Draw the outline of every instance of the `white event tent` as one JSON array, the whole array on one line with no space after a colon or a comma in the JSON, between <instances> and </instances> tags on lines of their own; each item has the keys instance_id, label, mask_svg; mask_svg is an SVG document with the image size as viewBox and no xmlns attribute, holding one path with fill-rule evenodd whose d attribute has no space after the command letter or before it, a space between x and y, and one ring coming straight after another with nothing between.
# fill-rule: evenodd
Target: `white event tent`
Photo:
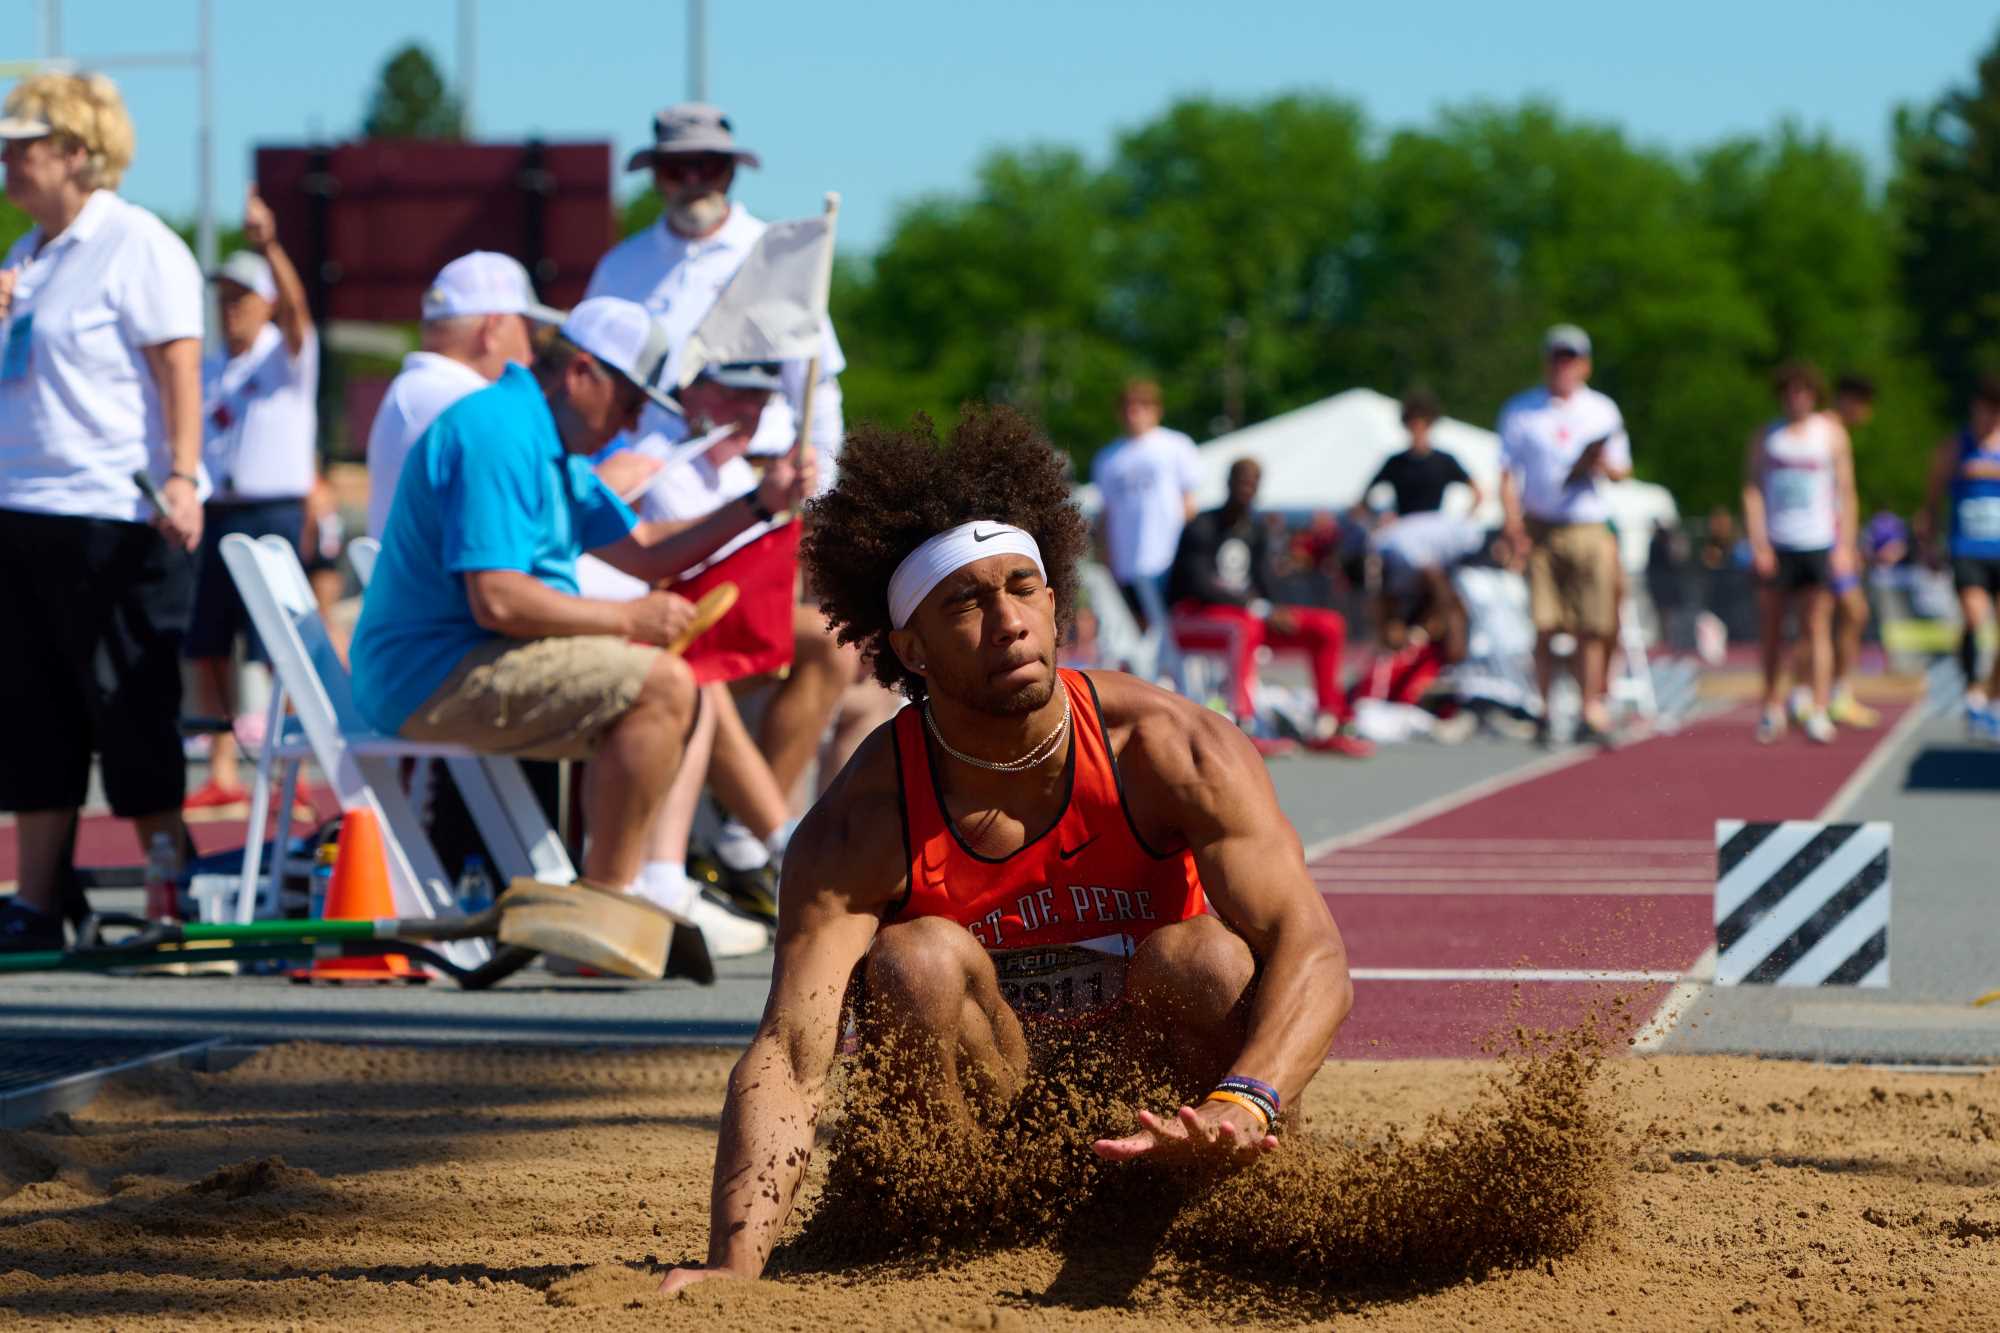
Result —
<instances>
[{"instance_id":1,"label":"white event tent","mask_svg":"<svg viewBox=\"0 0 2000 1333\"><path fill-rule=\"evenodd\" d=\"M1359 387L1216 438L1200 446L1204 477L1197 497L1203 509L1219 505L1225 496L1227 470L1239 458L1254 457L1264 469L1258 502L1259 508L1294 511L1346 508L1353 503L1386 458L1408 446L1397 399ZM1629 480L1610 487L1610 502L1621 537L1621 553L1628 569L1643 568L1655 519L1676 520L1678 507L1665 487ZM1435 446L1454 455L1484 491L1485 500L1476 517L1490 526L1499 525L1499 439L1493 432L1448 417L1436 423L1431 434ZM1098 502L1094 487L1084 486L1077 495L1085 510L1095 512ZM1452 488L1445 508L1462 510L1469 498L1462 488Z\"/></svg>"}]
</instances>

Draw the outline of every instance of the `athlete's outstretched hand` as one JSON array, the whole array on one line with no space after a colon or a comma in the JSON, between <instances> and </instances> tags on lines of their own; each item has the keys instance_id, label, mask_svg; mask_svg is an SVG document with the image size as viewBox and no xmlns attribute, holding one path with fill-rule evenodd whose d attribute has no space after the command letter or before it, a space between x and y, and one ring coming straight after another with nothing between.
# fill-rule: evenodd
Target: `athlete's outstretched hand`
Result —
<instances>
[{"instance_id":1,"label":"athlete's outstretched hand","mask_svg":"<svg viewBox=\"0 0 2000 1333\"><path fill-rule=\"evenodd\" d=\"M1280 1146L1276 1135L1263 1131L1257 1117L1248 1110L1232 1103L1211 1100L1198 1107L1182 1106L1174 1117L1162 1117L1142 1108L1138 1113L1141 1131L1122 1138L1098 1140L1093 1146L1098 1157L1118 1163L1144 1157L1166 1165L1228 1166L1244 1164Z\"/></svg>"}]
</instances>

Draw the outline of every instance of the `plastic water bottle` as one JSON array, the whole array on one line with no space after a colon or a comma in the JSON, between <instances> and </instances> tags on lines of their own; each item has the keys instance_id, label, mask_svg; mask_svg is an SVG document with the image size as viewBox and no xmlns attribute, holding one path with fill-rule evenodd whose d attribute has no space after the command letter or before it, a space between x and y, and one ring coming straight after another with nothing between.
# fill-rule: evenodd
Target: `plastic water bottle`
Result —
<instances>
[{"instance_id":1,"label":"plastic water bottle","mask_svg":"<svg viewBox=\"0 0 2000 1333\"><path fill-rule=\"evenodd\" d=\"M151 921L175 921L180 919L179 904L179 860L172 836L164 831L153 835L149 846L145 869L145 914Z\"/></svg>"},{"instance_id":2,"label":"plastic water bottle","mask_svg":"<svg viewBox=\"0 0 2000 1333\"><path fill-rule=\"evenodd\" d=\"M466 858L455 888L455 898L460 911L468 916L476 915L491 907L495 900L493 882L482 856L475 854Z\"/></svg>"},{"instance_id":3,"label":"plastic water bottle","mask_svg":"<svg viewBox=\"0 0 2000 1333\"><path fill-rule=\"evenodd\" d=\"M312 920L324 920L325 908L338 856L337 844L329 841L321 844L316 853L309 880L309 915Z\"/></svg>"}]
</instances>

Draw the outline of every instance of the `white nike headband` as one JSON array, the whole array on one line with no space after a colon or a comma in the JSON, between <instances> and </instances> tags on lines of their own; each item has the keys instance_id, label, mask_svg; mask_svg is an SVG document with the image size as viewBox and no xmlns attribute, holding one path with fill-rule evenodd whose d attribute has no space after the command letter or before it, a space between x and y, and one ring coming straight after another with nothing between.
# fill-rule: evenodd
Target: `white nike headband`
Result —
<instances>
[{"instance_id":1,"label":"white nike headband","mask_svg":"<svg viewBox=\"0 0 2000 1333\"><path fill-rule=\"evenodd\" d=\"M1030 558L1046 581L1047 574L1036 539L1022 529L995 521L985 520L966 523L929 538L900 563L889 581L888 596L893 628L904 628L924 598L948 576L976 560L1000 554L1017 554Z\"/></svg>"}]
</instances>

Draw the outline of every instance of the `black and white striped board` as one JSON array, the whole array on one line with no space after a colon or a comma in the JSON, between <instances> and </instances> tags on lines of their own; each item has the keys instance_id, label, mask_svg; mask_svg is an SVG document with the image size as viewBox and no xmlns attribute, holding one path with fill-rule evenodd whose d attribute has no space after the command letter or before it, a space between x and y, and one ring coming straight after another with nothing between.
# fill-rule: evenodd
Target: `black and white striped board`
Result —
<instances>
[{"instance_id":1,"label":"black and white striped board","mask_svg":"<svg viewBox=\"0 0 2000 1333\"><path fill-rule=\"evenodd\" d=\"M1792 986L1849 985L1886 987L1889 979L1888 945L1891 825L1885 822L1855 823L1717 821L1717 874L1714 906L1717 958L1716 985L1769 984Z\"/></svg>"}]
</instances>

